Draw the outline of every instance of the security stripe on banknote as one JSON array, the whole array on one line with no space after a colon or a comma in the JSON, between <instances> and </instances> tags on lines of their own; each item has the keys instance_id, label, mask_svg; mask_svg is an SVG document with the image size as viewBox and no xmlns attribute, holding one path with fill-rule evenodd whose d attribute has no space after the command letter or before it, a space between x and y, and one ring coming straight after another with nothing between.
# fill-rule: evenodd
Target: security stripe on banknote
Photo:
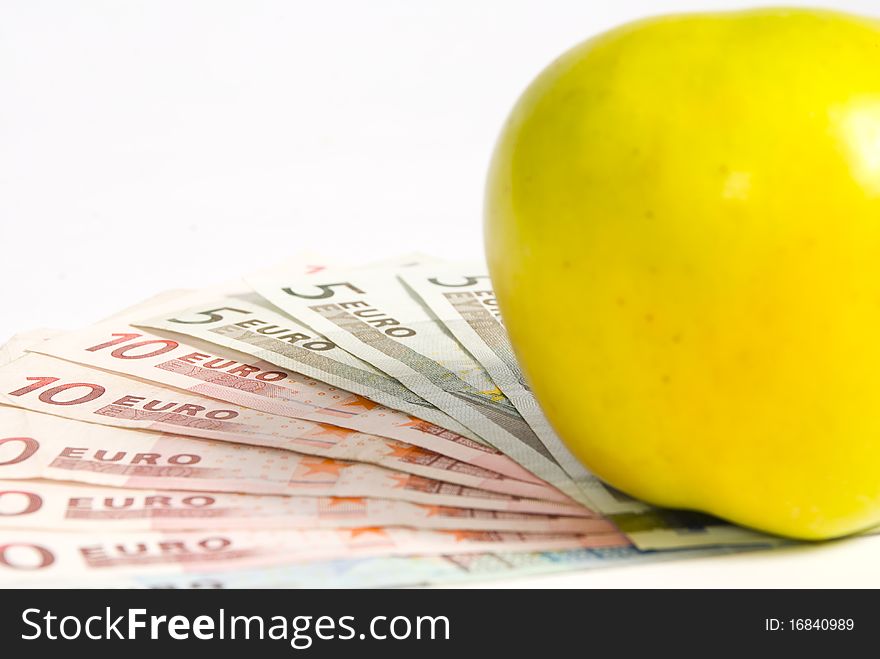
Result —
<instances>
[{"instance_id":1,"label":"security stripe on banknote","mask_svg":"<svg viewBox=\"0 0 880 659\"><path fill-rule=\"evenodd\" d=\"M441 293L457 311L465 322L492 347L495 353L516 377L519 384L528 391L530 388L521 370L513 352L511 345L500 321L500 316L496 305L494 315L487 307L494 299L494 291L480 290L479 291L447 292Z\"/></svg>"}]
</instances>

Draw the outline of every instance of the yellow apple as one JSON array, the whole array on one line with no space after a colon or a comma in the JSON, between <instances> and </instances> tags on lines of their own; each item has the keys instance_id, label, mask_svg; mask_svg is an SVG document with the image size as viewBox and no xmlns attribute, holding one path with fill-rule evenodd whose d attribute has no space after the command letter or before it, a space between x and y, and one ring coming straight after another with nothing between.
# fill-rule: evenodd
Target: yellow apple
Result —
<instances>
[{"instance_id":1,"label":"yellow apple","mask_svg":"<svg viewBox=\"0 0 880 659\"><path fill-rule=\"evenodd\" d=\"M613 486L657 505L705 511L754 528L798 538L818 539L843 535L880 523L880 21L816 10L770 9L755 11L669 16L628 24L580 44L550 65L522 95L503 129L489 172L486 202L487 255L499 304L517 354L537 397L560 436L585 465Z\"/></svg>"}]
</instances>

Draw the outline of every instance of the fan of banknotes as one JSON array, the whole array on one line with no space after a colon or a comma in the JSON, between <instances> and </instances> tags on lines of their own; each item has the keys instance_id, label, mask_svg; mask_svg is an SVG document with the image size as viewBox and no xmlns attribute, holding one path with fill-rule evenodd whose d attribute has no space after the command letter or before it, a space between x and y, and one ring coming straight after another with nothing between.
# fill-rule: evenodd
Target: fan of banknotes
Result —
<instances>
[{"instance_id":1,"label":"fan of banknotes","mask_svg":"<svg viewBox=\"0 0 880 659\"><path fill-rule=\"evenodd\" d=\"M780 541L696 514L653 509L605 486L578 463L548 424L516 362L501 321L485 266L410 255L378 264L344 267L305 255L237 281L204 290L166 292L85 329L69 332L42 330L17 334L0 353L0 584L7 586L239 587L390 586L487 579L685 557L771 545Z\"/></svg>"}]
</instances>

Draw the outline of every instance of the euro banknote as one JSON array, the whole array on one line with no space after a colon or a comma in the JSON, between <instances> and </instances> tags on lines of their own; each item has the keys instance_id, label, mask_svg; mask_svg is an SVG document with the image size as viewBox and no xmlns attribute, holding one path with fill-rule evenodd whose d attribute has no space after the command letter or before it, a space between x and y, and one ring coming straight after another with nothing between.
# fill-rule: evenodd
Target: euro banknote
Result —
<instances>
[{"instance_id":1,"label":"euro banknote","mask_svg":"<svg viewBox=\"0 0 880 659\"><path fill-rule=\"evenodd\" d=\"M355 431L362 434L389 438L426 451L420 462L429 464L429 455L444 456L456 462L451 470L465 472L477 477L495 479L500 475L534 483L541 482L521 466L497 450L412 416L382 406L370 400L245 354L196 339L187 339L167 333L152 334L121 322L111 322L34 343L29 349L43 354L220 400L267 413Z\"/></svg>"},{"instance_id":2,"label":"euro banknote","mask_svg":"<svg viewBox=\"0 0 880 659\"><path fill-rule=\"evenodd\" d=\"M533 515L409 503L404 501L355 497L307 497L239 494L218 492L137 489L35 480L0 479L0 529L52 529L58 531L139 531L343 528L386 527L396 526L426 529L519 532L534 534L573 534L618 533L616 527L606 519Z\"/></svg>"},{"instance_id":3,"label":"euro banknote","mask_svg":"<svg viewBox=\"0 0 880 659\"><path fill-rule=\"evenodd\" d=\"M260 569L240 569L224 571L129 575L124 578L100 579L92 575L88 580L78 579L44 582L48 587L185 589L290 588L357 588L489 584L498 579L509 579L602 568L626 566L649 562L679 560L749 551L751 547L737 547L668 551L642 551L632 547L576 549L539 552L478 553L393 557L375 557L308 562ZM3 582L7 586L34 587L40 583L26 582Z\"/></svg>"},{"instance_id":4,"label":"euro banknote","mask_svg":"<svg viewBox=\"0 0 880 659\"><path fill-rule=\"evenodd\" d=\"M275 270L249 276L245 280L264 298L340 346L393 377L416 394L434 404L536 475L582 503L592 505L588 497L570 478L478 362L417 301L389 269L366 269L335 271L328 269L311 278Z\"/></svg>"},{"instance_id":5,"label":"euro banknote","mask_svg":"<svg viewBox=\"0 0 880 659\"><path fill-rule=\"evenodd\" d=\"M221 297L206 295L199 301L182 302L178 308L161 313L146 314L132 324L138 327L165 330L230 348L363 397L385 407L400 411L476 441L482 441L463 425L380 370L339 347L335 343L287 315L275 309L259 296L251 294Z\"/></svg>"},{"instance_id":6,"label":"euro banknote","mask_svg":"<svg viewBox=\"0 0 880 659\"><path fill-rule=\"evenodd\" d=\"M631 513L612 514L608 517L642 549L663 550L687 548L731 546L775 547L790 543L787 539L770 535L728 523L716 517L692 511L674 510L652 508L647 510Z\"/></svg>"},{"instance_id":7,"label":"euro banknote","mask_svg":"<svg viewBox=\"0 0 880 659\"><path fill-rule=\"evenodd\" d=\"M496 511L589 517L596 516L580 505L530 499L473 489L362 464L304 456L288 451L220 441L198 439L172 434L111 427L0 405L0 479L29 479L38 478L131 488L207 491L293 496L386 498L422 504Z\"/></svg>"},{"instance_id":8,"label":"euro banknote","mask_svg":"<svg viewBox=\"0 0 880 659\"><path fill-rule=\"evenodd\" d=\"M337 558L502 551L528 551L631 546L620 533L586 535L538 534L480 531L437 531L397 528L368 527L348 529L193 531L64 532L0 529L0 582L70 581L75 578L175 573L224 569L254 568Z\"/></svg>"},{"instance_id":9,"label":"euro banknote","mask_svg":"<svg viewBox=\"0 0 880 659\"><path fill-rule=\"evenodd\" d=\"M221 440L284 449L307 455L342 460L354 460L374 466L465 486L532 498L567 502L565 495L545 484L510 479L479 469L473 474L464 464L392 439L379 437L335 426L279 416L155 385L104 371L85 369L73 363L36 353L28 353L0 368L0 403L83 421L120 427L169 432L195 437Z\"/></svg>"}]
</instances>

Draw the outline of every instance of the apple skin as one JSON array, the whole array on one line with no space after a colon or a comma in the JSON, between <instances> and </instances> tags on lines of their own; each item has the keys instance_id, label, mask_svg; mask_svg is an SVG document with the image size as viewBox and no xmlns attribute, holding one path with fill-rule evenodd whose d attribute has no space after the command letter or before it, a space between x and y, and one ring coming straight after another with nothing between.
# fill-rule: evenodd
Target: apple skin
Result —
<instances>
[{"instance_id":1,"label":"apple skin","mask_svg":"<svg viewBox=\"0 0 880 659\"><path fill-rule=\"evenodd\" d=\"M749 527L794 538L820 539L846 535L880 523L880 23L873 19L817 10L770 9L661 17L625 25L574 47L542 72L517 102L497 143L488 178L485 209L486 249L493 283L514 348L540 404L565 443L588 468L615 487L655 505L704 511Z\"/></svg>"}]
</instances>

